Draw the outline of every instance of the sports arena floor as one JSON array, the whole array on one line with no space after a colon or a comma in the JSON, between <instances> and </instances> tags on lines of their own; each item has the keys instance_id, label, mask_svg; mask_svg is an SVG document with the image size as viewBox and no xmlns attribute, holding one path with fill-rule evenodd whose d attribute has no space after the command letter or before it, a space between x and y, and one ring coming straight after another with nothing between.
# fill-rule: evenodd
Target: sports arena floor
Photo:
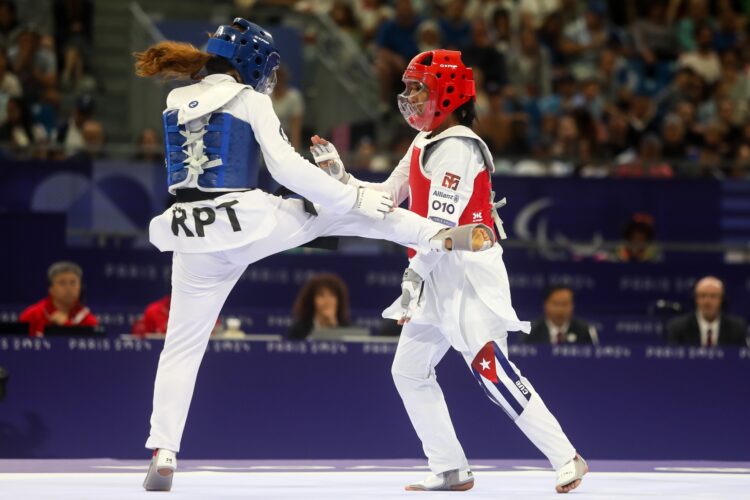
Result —
<instances>
[{"instance_id":1,"label":"sports arena floor","mask_svg":"<svg viewBox=\"0 0 750 500\"><path fill-rule=\"evenodd\" d=\"M251 460L181 460L172 493L147 493L140 487L147 467L147 461L99 459L95 460L0 460L0 499L57 499L61 500L153 498L186 499L336 499L363 499L428 498L505 499L561 499L553 490L554 474L542 460L478 460L471 463L477 480L474 489L465 493L424 493L403 491L404 484L421 479L427 474L424 462L415 460ZM750 499L750 462L644 462L593 460L589 462L591 470L580 488L565 498L596 499L632 499L649 498L686 500L691 499Z\"/></svg>"}]
</instances>

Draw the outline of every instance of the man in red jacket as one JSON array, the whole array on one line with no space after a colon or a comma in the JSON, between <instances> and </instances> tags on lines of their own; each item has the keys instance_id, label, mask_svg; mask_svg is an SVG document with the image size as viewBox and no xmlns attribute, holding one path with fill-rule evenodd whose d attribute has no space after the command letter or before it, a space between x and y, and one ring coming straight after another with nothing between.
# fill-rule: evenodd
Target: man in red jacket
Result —
<instances>
[{"instance_id":1,"label":"man in red jacket","mask_svg":"<svg viewBox=\"0 0 750 500\"><path fill-rule=\"evenodd\" d=\"M132 329L132 334L136 336L143 337L149 334L166 334L170 308L171 298L171 294L164 297L147 305L143 317L134 323Z\"/></svg>"},{"instance_id":2,"label":"man in red jacket","mask_svg":"<svg viewBox=\"0 0 750 500\"><path fill-rule=\"evenodd\" d=\"M29 323L29 332L31 336L43 336L46 325L71 326L95 326L99 323L89 309L80 303L82 270L78 265L72 262L60 261L51 265L48 271L49 293L48 297L26 308L21 314L19 320Z\"/></svg>"}]
</instances>

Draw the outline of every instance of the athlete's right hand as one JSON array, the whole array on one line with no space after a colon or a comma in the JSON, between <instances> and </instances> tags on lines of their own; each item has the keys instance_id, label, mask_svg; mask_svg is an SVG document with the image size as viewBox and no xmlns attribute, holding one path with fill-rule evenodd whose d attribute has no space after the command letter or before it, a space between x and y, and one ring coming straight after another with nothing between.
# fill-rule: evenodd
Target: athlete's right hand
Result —
<instances>
[{"instance_id":1,"label":"athlete's right hand","mask_svg":"<svg viewBox=\"0 0 750 500\"><path fill-rule=\"evenodd\" d=\"M399 326L409 322L417 308L420 300L423 288L423 278L417 272L410 268L407 268L404 273L401 286L402 292L400 304L402 308L402 315L398 322Z\"/></svg>"},{"instance_id":2,"label":"athlete's right hand","mask_svg":"<svg viewBox=\"0 0 750 500\"><path fill-rule=\"evenodd\" d=\"M374 189L360 186L357 191L357 197L353 209L362 214L375 219L384 219L387 214L393 210L394 203L390 194L386 192L375 190Z\"/></svg>"},{"instance_id":3,"label":"athlete's right hand","mask_svg":"<svg viewBox=\"0 0 750 500\"><path fill-rule=\"evenodd\" d=\"M335 179L345 184L347 183L349 176L334 145L328 141L316 135L311 138L312 145L310 150L317 165L329 175Z\"/></svg>"}]
</instances>

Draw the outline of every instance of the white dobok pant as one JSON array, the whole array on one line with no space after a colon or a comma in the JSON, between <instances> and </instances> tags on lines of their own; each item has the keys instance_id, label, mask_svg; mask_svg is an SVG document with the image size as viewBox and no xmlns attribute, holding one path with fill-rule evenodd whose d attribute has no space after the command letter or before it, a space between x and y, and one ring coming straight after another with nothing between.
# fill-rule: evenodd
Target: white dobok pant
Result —
<instances>
[{"instance_id":1,"label":"white dobok pant","mask_svg":"<svg viewBox=\"0 0 750 500\"><path fill-rule=\"evenodd\" d=\"M386 220L375 220L356 213L339 215L322 212L317 217L304 212L302 201L291 199L273 199L276 225L269 235L244 246L224 251L208 253L189 253L175 252L173 256L171 305L165 342L159 361L155 383L150 434L145 446L150 449L161 448L178 452L198 372L212 329L229 293L248 265L273 254L300 246L320 236L360 236L368 238L389 240L405 246L429 248L429 241L443 226L405 210L398 209L387 216ZM240 221L244 224L250 224L254 221Z\"/></svg>"},{"instance_id":2,"label":"white dobok pant","mask_svg":"<svg viewBox=\"0 0 750 500\"><path fill-rule=\"evenodd\" d=\"M468 467L467 459L456 435L442 391L437 381L435 368L452 345L437 325L410 323L403 328L392 367L393 379L412 423L420 439L431 470L434 474ZM539 394L508 358L507 343L507 332L495 332L491 341L483 346L473 345L470 350L461 353L473 374L490 400L502 408L537 448L545 455L556 470L575 457L576 451L562 430L558 422L545 405ZM471 317L471 328L477 328L479 324L488 329L495 328L484 306L478 300L469 302L463 312L465 317ZM486 322L476 320L482 317L488 318ZM473 336L464 332L465 339ZM475 336L487 338L485 334Z\"/></svg>"}]
</instances>

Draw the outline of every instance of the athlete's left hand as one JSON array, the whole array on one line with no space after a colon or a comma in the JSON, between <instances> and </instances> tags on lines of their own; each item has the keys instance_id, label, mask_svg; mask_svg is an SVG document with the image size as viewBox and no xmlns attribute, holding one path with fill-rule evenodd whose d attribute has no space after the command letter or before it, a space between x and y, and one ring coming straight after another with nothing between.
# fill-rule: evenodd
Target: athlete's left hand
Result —
<instances>
[{"instance_id":1,"label":"athlete's left hand","mask_svg":"<svg viewBox=\"0 0 750 500\"><path fill-rule=\"evenodd\" d=\"M402 317L398 320L398 324L402 325L409 322L417 308L420 300L423 289L423 278L412 269L408 267L404 273L401 286L402 288L401 302L402 312Z\"/></svg>"}]
</instances>

